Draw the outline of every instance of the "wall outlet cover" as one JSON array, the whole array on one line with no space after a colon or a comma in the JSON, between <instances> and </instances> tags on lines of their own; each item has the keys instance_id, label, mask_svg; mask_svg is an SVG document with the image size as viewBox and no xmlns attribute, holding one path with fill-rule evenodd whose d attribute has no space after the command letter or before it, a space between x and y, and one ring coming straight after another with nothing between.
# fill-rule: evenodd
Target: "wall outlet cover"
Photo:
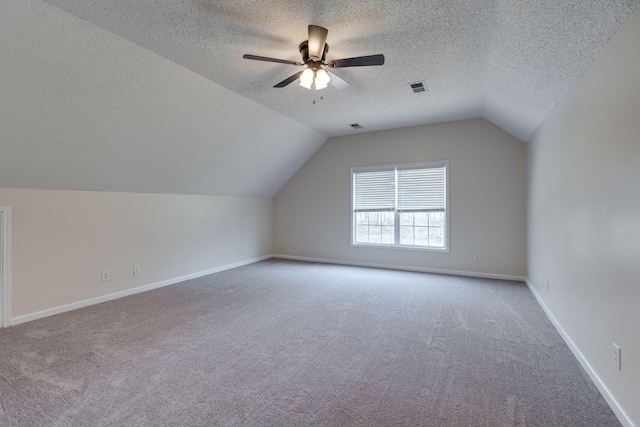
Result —
<instances>
[{"instance_id":1,"label":"wall outlet cover","mask_svg":"<svg viewBox=\"0 0 640 427\"><path fill-rule=\"evenodd\" d=\"M621 357L621 348L615 343L613 343L613 361L619 371L623 370L622 369L621 362L622 362Z\"/></svg>"}]
</instances>

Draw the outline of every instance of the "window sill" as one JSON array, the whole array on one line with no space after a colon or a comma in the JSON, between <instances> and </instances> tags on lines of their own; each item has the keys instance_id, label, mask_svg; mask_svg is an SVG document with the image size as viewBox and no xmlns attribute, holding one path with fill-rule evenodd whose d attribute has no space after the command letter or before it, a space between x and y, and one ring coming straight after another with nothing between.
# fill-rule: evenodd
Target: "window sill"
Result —
<instances>
[{"instance_id":1,"label":"window sill","mask_svg":"<svg viewBox=\"0 0 640 427\"><path fill-rule=\"evenodd\" d=\"M448 247L443 248L429 247L414 246L404 245L395 245L373 244L355 243L351 242L350 247L361 248L389 249L400 250L404 250L424 252L449 253Z\"/></svg>"}]
</instances>

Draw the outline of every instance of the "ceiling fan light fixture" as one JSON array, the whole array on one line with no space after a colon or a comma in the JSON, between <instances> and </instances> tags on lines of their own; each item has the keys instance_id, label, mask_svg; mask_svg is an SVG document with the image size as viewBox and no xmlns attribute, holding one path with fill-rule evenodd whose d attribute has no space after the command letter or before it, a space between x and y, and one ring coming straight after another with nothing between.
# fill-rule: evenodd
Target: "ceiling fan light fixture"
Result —
<instances>
[{"instance_id":1,"label":"ceiling fan light fixture","mask_svg":"<svg viewBox=\"0 0 640 427\"><path fill-rule=\"evenodd\" d=\"M319 90L327 87L330 80L330 76L328 74L325 70L320 68L316 71L315 76L315 86L316 90Z\"/></svg>"},{"instance_id":2,"label":"ceiling fan light fixture","mask_svg":"<svg viewBox=\"0 0 640 427\"><path fill-rule=\"evenodd\" d=\"M332 85L340 90L349 84L336 75L323 69L322 67L339 68L383 65L385 60L382 54L371 55L333 60L326 62L326 55L330 49L326 41L328 29L314 25L308 25L309 38L301 43L298 48L302 57L302 62L267 57L248 54L243 55L244 59L285 64L306 67L303 71L299 71L273 86L275 88L283 88L299 79L299 85L308 89L315 85L316 90L326 88L329 82L333 79Z\"/></svg>"},{"instance_id":3,"label":"ceiling fan light fixture","mask_svg":"<svg viewBox=\"0 0 640 427\"><path fill-rule=\"evenodd\" d=\"M314 73L312 69L310 68L306 68L308 69L305 69L300 77L300 81L299 85L308 89L311 89L314 79Z\"/></svg>"}]
</instances>

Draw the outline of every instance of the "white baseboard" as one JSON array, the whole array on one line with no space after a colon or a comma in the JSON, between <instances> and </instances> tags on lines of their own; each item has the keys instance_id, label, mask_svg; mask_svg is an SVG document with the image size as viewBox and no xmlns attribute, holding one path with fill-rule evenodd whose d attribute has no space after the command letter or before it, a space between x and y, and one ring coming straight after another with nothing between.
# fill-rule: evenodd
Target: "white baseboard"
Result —
<instances>
[{"instance_id":1,"label":"white baseboard","mask_svg":"<svg viewBox=\"0 0 640 427\"><path fill-rule=\"evenodd\" d=\"M636 427L631 419L620 405L579 349L568 334L564 330L550 310L544 302L530 281L525 278L525 282L541 307L556 329L572 352L583 368L587 373L615 414L623 426L628 427Z\"/></svg>"},{"instance_id":2,"label":"white baseboard","mask_svg":"<svg viewBox=\"0 0 640 427\"><path fill-rule=\"evenodd\" d=\"M223 271L258 262L272 257L271 255L267 255L206 270L167 280L117 292L106 295L85 300L48 309L20 316L15 317L11 319L11 326L66 312L77 309L101 303L163 287Z\"/></svg>"},{"instance_id":3,"label":"white baseboard","mask_svg":"<svg viewBox=\"0 0 640 427\"><path fill-rule=\"evenodd\" d=\"M347 265L363 267L379 268L397 270L439 274L483 278L505 280L525 282L525 277L489 273L449 270L407 266L383 264L348 261L307 257L276 254L271 256L275 258L314 262L332 264Z\"/></svg>"}]
</instances>

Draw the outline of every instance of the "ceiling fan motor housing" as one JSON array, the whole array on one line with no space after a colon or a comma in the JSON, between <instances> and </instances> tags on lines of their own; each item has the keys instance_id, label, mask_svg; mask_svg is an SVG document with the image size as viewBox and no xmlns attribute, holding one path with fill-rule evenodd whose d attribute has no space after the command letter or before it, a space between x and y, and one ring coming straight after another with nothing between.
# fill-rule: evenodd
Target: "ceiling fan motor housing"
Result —
<instances>
[{"instance_id":1,"label":"ceiling fan motor housing","mask_svg":"<svg viewBox=\"0 0 640 427\"><path fill-rule=\"evenodd\" d=\"M309 62L317 62L324 63L325 61L326 55L329 49L329 45L325 43L322 58L310 58L308 51L308 40L302 42L299 46L299 50L302 55L303 61L305 64Z\"/></svg>"}]
</instances>

